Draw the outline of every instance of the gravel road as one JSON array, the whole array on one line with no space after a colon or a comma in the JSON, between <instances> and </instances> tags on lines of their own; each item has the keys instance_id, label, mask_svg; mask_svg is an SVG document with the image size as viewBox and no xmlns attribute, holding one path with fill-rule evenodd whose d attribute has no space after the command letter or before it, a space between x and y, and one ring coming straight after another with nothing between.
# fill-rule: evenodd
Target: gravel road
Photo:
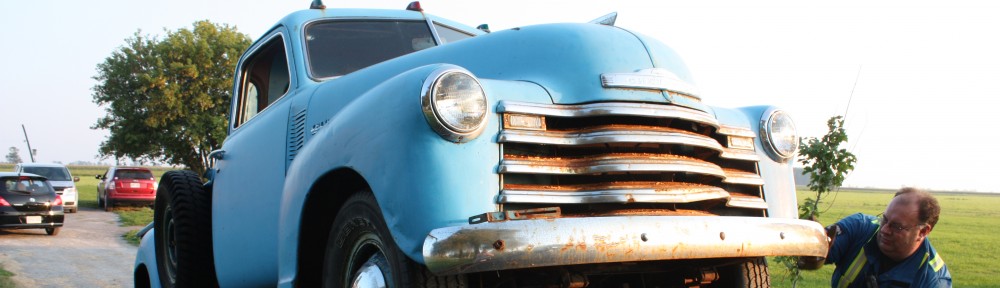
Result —
<instances>
[{"instance_id":1,"label":"gravel road","mask_svg":"<svg viewBox=\"0 0 1000 288\"><path fill-rule=\"evenodd\" d=\"M121 236L128 231L142 227L119 227L117 214L92 208L80 207L78 213L66 214L65 224L57 236L48 236L43 229L9 230L0 230L0 261L5 269L15 274L13 280L17 287L133 287L131 271L137 248L123 240Z\"/></svg>"}]
</instances>

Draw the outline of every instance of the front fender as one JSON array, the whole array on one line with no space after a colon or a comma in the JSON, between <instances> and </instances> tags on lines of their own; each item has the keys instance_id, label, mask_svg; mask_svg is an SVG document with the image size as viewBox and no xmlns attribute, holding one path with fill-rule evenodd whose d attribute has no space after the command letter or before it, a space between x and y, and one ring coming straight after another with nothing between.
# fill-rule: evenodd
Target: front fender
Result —
<instances>
[{"instance_id":1,"label":"front fender","mask_svg":"<svg viewBox=\"0 0 1000 288\"><path fill-rule=\"evenodd\" d=\"M499 122L495 113L488 113L488 124L480 136L468 142L456 143L445 140L430 128L421 110L420 99L421 88L428 75L443 64L433 64L409 70L387 80L357 97L335 115L305 144L289 167L282 197L279 225L279 251L280 279L285 284L295 277L300 229L326 229L326 227L300 227L303 208L309 193L336 193L332 191L311 191L314 183L331 170L351 169L363 177L372 189L393 238L401 250L416 262L423 263L422 247L425 236L435 228L465 224L472 215L497 210L494 200L500 185L496 170L499 160L499 146L495 140ZM533 101L551 101L545 90L532 83L480 79L487 94L489 107L495 107L501 92L522 97L533 97ZM323 95L314 95L309 109L323 109ZM330 211L336 211L340 207L330 207Z\"/></svg>"},{"instance_id":2,"label":"front fender","mask_svg":"<svg viewBox=\"0 0 1000 288\"><path fill-rule=\"evenodd\" d=\"M141 235L139 248L137 250L136 257L133 268L133 273L140 273L144 271L147 275L150 287L160 287L159 274L158 266L156 260L156 256L154 243L155 231L148 226L146 227L146 233L139 232ZM139 275L132 275L135 277Z\"/></svg>"}]
</instances>

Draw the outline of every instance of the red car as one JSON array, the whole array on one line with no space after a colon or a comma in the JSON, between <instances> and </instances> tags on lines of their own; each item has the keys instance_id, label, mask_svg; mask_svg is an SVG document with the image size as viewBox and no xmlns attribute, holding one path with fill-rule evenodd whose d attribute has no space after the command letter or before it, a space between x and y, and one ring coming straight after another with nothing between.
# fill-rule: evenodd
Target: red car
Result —
<instances>
[{"instance_id":1,"label":"red car","mask_svg":"<svg viewBox=\"0 0 1000 288\"><path fill-rule=\"evenodd\" d=\"M146 205L153 205L155 198L158 184L155 179L152 173L149 169L140 167L111 167L102 175L97 175L96 178L101 180L97 186L98 205L107 211L111 211L116 204L126 203Z\"/></svg>"}]
</instances>

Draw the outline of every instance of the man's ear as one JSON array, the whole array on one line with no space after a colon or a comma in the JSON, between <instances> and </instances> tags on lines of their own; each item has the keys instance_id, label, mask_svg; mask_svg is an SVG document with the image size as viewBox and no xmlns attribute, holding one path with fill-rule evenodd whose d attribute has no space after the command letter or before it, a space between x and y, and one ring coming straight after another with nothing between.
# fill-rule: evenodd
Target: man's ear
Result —
<instances>
[{"instance_id":1,"label":"man's ear","mask_svg":"<svg viewBox=\"0 0 1000 288\"><path fill-rule=\"evenodd\" d=\"M933 228L934 227L928 224L921 226L921 227L918 232L918 235L922 237L920 238L926 238L932 230Z\"/></svg>"}]
</instances>

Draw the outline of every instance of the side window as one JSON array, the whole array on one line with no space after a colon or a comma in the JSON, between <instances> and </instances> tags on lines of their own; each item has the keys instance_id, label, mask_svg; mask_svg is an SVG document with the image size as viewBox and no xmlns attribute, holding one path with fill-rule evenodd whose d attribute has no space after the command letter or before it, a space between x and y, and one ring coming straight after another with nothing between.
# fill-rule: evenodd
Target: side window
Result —
<instances>
[{"instance_id":1,"label":"side window","mask_svg":"<svg viewBox=\"0 0 1000 288\"><path fill-rule=\"evenodd\" d=\"M442 45L473 37L473 35L447 26L438 23L434 23L435 28L439 36L442 41Z\"/></svg>"},{"instance_id":2,"label":"side window","mask_svg":"<svg viewBox=\"0 0 1000 288\"><path fill-rule=\"evenodd\" d=\"M234 127L238 127L265 109L284 95L289 90L290 79L283 38L279 35L272 38L258 49L242 64L240 74L239 99Z\"/></svg>"}]
</instances>

